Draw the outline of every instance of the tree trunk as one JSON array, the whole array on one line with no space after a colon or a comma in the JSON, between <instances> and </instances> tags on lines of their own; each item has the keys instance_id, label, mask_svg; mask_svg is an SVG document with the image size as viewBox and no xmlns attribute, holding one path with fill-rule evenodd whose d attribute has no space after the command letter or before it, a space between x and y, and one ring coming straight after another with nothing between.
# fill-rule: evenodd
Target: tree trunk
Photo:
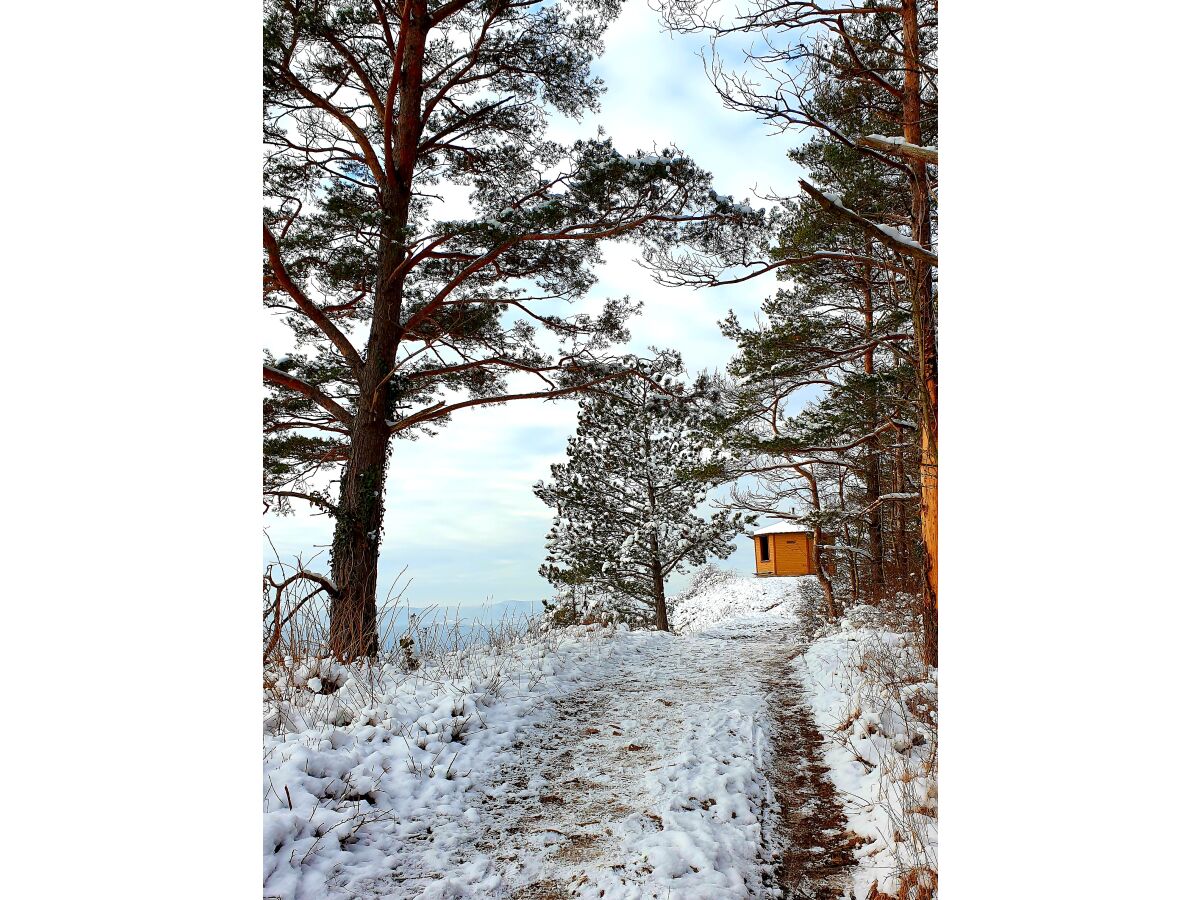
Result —
<instances>
[{"instance_id":1,"label":"tree trunk","mask_svg":"<svg viewBox=\"0 0 1200 900\"><path fill-rule=\"evenodd\" d=\"M653 582L656 623L657 630L664 631L669 631L665 593L665 585L661 563L657 556L657 539L652 539L655 556L651 565L651 571Z\"/></svg>"},{"instance_id":2,"label":"tree trunk","mask_svg":"<svg viewBox=\"0 0 1200 900\"><path fill-rule=\"evenodd\" d=\"M330 620L330 650L335 657L344 660L377 653L376 598L377 572L389 438L386 423L369 422L361 411L352 430L350 456L343 474L333 545L331 573L339 594L331 601Z\"/></svg>"},{"instance_id":3,"label":"tree trunk","mask_svg":"<svg viewBox=\"0 0 1200 900\"><path fill-rule=\"evenodd\" d=\"M402 301L399 287L384 288L382 284L377 288L376 310L364 358L355 418L351 430L349 454L341 482L330 570L340 595L331 610L331 653L343 659L378 653L376 598L387 467L391 440L389 420L394 413L394 398L389 379L400 340L400 328L395 311ZM389 271L399 262L403 244L383 239L380 250L380 272ZM384 207L399 211L394 198ZM407 203L402 210L407 217Z\"/></svg>"},{"instance_id":4,"label":"tree trunk","mask_svg":"<svg viewBox=\"0 0 1200 900\"><path fill-rule=\"evenodd\" d=\"M396 399L391 388L391 375L403 334L404 278L394 276L405 259L405 238L411 206L413 174L421 129L423 60L430 23L424 0L413 0L402 54L388 157L388 181L380 187L381 225L371 326L363 359L355 418L351 429L349 455L342 479L330 570L339 593L331 606L330 649L336 657L345 659L378 653L376 597L386 475L391 438L389 421L395 414Z\"/></svg>"},{"instance_id":5,"label":"tree trunk","mask_svg":"<svg viewBox=\"0 0 1200 900\"><path fill-rule=\"evenodd\" d=\"M662 559L655 526L651 528L650 536L651 564L656 624L656 628L661 631L669 631L665 594L665 581L663 572ZM651 523L655 521L657 506L651 439L648 431L642 431L642 446L647 476L647 493L648 507Z\"/></svg>"},{"instance_id":6,"label":"tree trunk","mask_svg":"<svg viewBox=\"0 0 1200 900\"><path fill-rule=\"evenodd\" d=\"M905 503L895 503L896 537L894 548L894 574L898 591L910 592L913 587L908 538L908 517ZM906 487L903 438L897 434L893 452L893 492L904 492Z\"/></svg>"},{"instance_id":7,"label":"tree trunk","mask_svg":"<svg viewBox=\"0 0 1200 900\"><path fill-rule=\"evenodd\" d=\"M825 570L823 547L824 533L816 523L813 532L813 560L815 573L821 586L826 604L828 617L831 621L837 618L837 608L832 581ZM801 466L793 466L794 470L807 481L810 491L811 504L815 513L819 514L821 510L820 496L815 473Z\"/></svg>"},{"instance_id":8,"label":"tree trunk","mask_svg":"<svg viewBox=\"0 0 1200 900\"><path fill-rule=\"evenodd\" d=\"M822 545L824 534L819 527L815 527L813 537L814 543L813 548L815 573L821 586L826 604L828 617L831 622L837 618L837 610L832 581L824 568L824 556Z\"/></svg>"},{"instance_id":9,"label":"tree trunk","mask_svg":"<svg viewBox=\"0 0 1200 900\"><path fill-rule=\"evenodd\" d=\"M921 444L920 477L922 542L924 547L922 573L922 613L924 636L924 658L928 665L937 665L937 384L936 319L933 298L932 268L927 260L914 255L912 295L915 346L920 384L920 438ZM903 27L905 72L903 94L904 139L911 144L922 145L919 57L919 31L916 0L901 0L901 15ZM909 162L912 173L912 239L928 250L932 248L932 237L929 182L926 161L915 159Z\"/></svg>"},{"instance_id":10,"label":"tree trunk","mask_svg":"<svg viewBox=\"0 0 1200 900\"><path fill-rule=\"evenodd\" d=\"M884 593L883 504L879 502L880 488L879 441L877 437L868 442L867 449L869 456L865 473L865 494L866 502L873 507L868 515L867 529L868 533L868 547L871 555L870 564L870 583L868 601L873 604L878 602Z\"/></svg>"},{"instance_id":11,"label":"tree trunk","mask_svg":"<svg viewBox=\"0 0 1200 900\"><path fill-rule=\"evenodd\" d=\"M866 443L867 458L864 475L865 503L869 509L867 525L869 550L871 554L868 602L877 604L884 592L883 508L879 500L880 492L880 464L881 442L878 435L873 435ZM864 338L867 345L863 359L864 374L871 377L874 373L874 357L873 296L871 286L871 266L864 266ZM867 404L868 425L873 431L879 427L875 385L871 381Z\"/></svg>"},{"instance_id":12,"label":"tree trunk","mask_svg":"<svg viewBox=\"0 0 1200 900\"><path fill-rule=\"evenodd\" d=\"M855 554L849 552L846 562L850 580L851 594L851 601L854 606L860 603L862 590L861 579ZM842 537L848 547L852 547L856 544L852 539L850 528L847 524L843 529Z\"/></svg>"}]
</instances>

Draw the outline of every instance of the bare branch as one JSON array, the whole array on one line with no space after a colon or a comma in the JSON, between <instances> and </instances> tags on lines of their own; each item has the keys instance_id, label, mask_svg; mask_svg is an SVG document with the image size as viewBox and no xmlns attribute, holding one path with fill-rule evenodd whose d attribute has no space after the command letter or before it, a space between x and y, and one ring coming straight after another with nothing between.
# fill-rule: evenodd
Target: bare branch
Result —
<instances>
[{"instance_id":1,"label":"bare branch","mask_svg":"<svg viewBox=\"0 0 1200 900\"><path fill-rule=\"evenodd\" d=\"M264 494L271 496L296 498L305 500L323 510L327 514L334 517L337 513L337 507L326 498L320 494L283 490L265 490Z\"/></svg>"}]
</instances>

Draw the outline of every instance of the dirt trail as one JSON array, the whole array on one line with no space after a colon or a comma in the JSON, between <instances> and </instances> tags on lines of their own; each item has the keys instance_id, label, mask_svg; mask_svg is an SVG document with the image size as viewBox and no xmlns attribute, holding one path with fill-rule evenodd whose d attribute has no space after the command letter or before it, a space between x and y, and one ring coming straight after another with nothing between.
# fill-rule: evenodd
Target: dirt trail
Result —
<instances>
[{"instance_id":1,"label":"dirt trail","mask_svg":"<svg viewBox=\"0 0 1200 900\"><path fill-rule=\"evenodd\" d=\"M473 896L533 900L602 897L606 900L738 900L772 895L779 888L786 900L831 900L845 896L844 867L854 862L844 836L845 822L819 760L820 739L790 664L803 647L801 623L775 615L734 620L696 636L628 635L588 678L552 700L552 707L514 742L502 768L491 776L470 843L448 860L447 880L459 869L486 867L502 886ZM415 884L392 897L416 897L421 887Z\"/></svg>"},{"instance_id":2,"label":"dirt trail","mask_svg":"<svg viewBox=\"0 0 1200 900\"><path fill-rule=\"evenodd\" d=\"M845 896L848 884L847 870L855 864L852 840L840 801L828 777L828 768L821 763L822 736L814 721L802 687L793 672L792 661L804 650L803 645L781 649L764 671L763 685L767 693L773 721L772 738L773 758L768 773L778 805L780 821L777 840L778 861L776 875L787 900L835 900Z\"/></svg>"},{"instance_id":3,"label":"dirt trail","mask_svg":"<svg viewBox=\"0 0 1200 900\"><path fill-rule=\"evenodd\" d=\"M852 841L840 803L822 762L822 735L813 720L804 689L792 665L807 645L816 620L809 618L788 620L774 624L752 618L735 620L709 633L739 643L740 657L755 669L771 720L770 734L771 754L766 771L776 801L772 810L773 827L769 839L774 859L770 881L782 890L784 900L840 900L848 891L847 869L855 864Z\"/></svg>"},{"instance_id":4,"label":"dirt trail","mask_svg":"<svg viewBox=\"0 0 1200 900\"><path fill-rule=\"evenodd\" d=\"M661 894L647 880L650 870L630 853L630 835L658 831L663 823L658 807L665 798L647 790L645 775L668 768L667 759L678 749L694 725L696 707L711 704L719 694L751 691L755 687L735 661L711 646L677 645L682 639L665 639L675 647L645 646L625 655L617 666L606 667L593 683L554 700L554 716L548 727L538 729L525 747L514 747L518 754L514 786L537 786L532 796L518 800L520 818L508 831L531 839L525 853L514 852L505 882L518 885L535 872L535 880L514 891L511 897L537 900L575 897L586 885L614 881L653 898Z\"/></svg>"}]
</instances>

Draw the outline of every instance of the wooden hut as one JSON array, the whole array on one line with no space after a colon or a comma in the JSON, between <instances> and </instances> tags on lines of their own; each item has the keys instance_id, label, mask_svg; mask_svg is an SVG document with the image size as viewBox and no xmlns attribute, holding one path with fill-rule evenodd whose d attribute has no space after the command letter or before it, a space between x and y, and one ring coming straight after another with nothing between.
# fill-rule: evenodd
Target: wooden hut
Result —
<instances>
[{"instance_id":1,"label":"wooden hut","mask_svg":"<svg viewBox=\"0 0 1200 900\"><path fill-rule=\"evenodd\" d=\"M757 576L802 576L816 573L814 545L814 536L812 532L798 529L793 523L781 523L756 530L751 537L754 543Z\"/></svg>"}]
</instances>

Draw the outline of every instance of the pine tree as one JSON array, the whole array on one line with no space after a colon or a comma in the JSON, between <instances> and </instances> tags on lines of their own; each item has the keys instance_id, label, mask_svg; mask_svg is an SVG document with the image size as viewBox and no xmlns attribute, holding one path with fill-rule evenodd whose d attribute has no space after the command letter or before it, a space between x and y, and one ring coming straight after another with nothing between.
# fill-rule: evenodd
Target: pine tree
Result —
<instances>
[{"instance_id":1,"label":"pine tree","mask_svg":"<svg viewBox=\"0 0 1200 900\"><path fill-rule=\"evenodd\" d=\"M567 445L568 462L552 466L552 481L537 483L534 493L557 512L547 541L548 559L539 572L559 589L564 602L573 603L581 595L599 598L624 620L647 621L652 613L654 624L659 630L669 630L665 585L670 575L704 563L709 553L725 559L735 550L731 541L747 523L741 514L721 511L705 517L696 512L714 482L697 475L711 454L694 405L683 400L682 364L677 354L664 352L638 376L581 399L576 432ZM707 393L707 381L701 377L691 389L693 402Z\"/></svg>"},{"instance_id":2,"label":"pine tree","mask_svg":"<svg viewBox=\"0 0 1200 900\"><path fill-rule=\"evenodd\" d=\"M429 434L458 409L530 398L554 399L627 375L626 361L608 352L635 306L613 299L595 315L571 314L569 304L588 292L603 239L635 239L655 248L701 239L709 227L731 227L753 213L713 193L707 175L676 150L625 155L600 138L563 146L544 138L548 107L574 118L597 107L601 86L588 68L605 29L621 8L616 0L441 0L268 0L264 17L265 303L295 334L287 357L265 357L265 492L269 505L305 500L333 518L331 652L343 657L376 651L375 597L387 470L394 439ZM449 192L462 202L442 203Z\"/></svg>"},{"instance_id":3,"label":"pine tree","mask_svg":"<svg viewBox=\"0 0 1200 900\"><path fill-rule=\"evenodd\" d=\"M662 0L661 9L668 26L679 31L709 33L715 41L708 74L726 106L752 113L781 131L803 131L818 135L822 145L815 155L800 150L792 156L811 170L799 180L799 199L823 221L808 240L794 241L784 232L776 243L708 244L700 254L662 254L657 263L674 283L709 285L745 280L781 269L800 280L831 266L862 265L864 284L884 275L903 292L911 341L907 356L915 376L916 425L920 457L916 478L920 500L922 621L926 662L937 664L937 373L935 268L937 264L935 220L937 148L931 147L937 128L937 4L932 0L899 0L893 3L853 0L831 4L801 0L753 0L730 19L721 7L689 0ZM736 71L715 52L717 42L732 36L744 38L737 51L749 71ZM836 163L837 179L831 179L824 163ZM859 207L845 188L858 189ZM775 217L777 229L787 223L787 215Z\"/></svg>"},{"instance_id":4,"label":"pine tree","mask_svg":"<svg viewBox=\"0 0 1200 900\"><path fill-rule=\"evenodd\" d=\"M910 307L900 268L887 258L887 249L851 224L829 220L817 206L789 201L777 217L776 259L801 260L778 270L787 286L765 301L760 318L750 327L730 315L721 330L739 346L728 370L735 380L727 392L727 415L718 430L740 451L731 475L758 475L758 490L737 489L732 495L751 509L785 516L797 506L806 511L800 520L837 543L837 567L851 600L874 602L885 596L917 589L908 560L917 558L911 524L916 520L916 380ZM906 216L905 195L889 167L865 164L839 142L820 134L792 155L826 189L879 220L896 221ZM822 114L848 131L871 127L860 110L833 92L817 102ZM818 567L831 609L833 586L824 566ZM819 258L820 248L842 247L839 258ZM830 545L818 543L818 561Z\"/></svg>"}]
</instances>

